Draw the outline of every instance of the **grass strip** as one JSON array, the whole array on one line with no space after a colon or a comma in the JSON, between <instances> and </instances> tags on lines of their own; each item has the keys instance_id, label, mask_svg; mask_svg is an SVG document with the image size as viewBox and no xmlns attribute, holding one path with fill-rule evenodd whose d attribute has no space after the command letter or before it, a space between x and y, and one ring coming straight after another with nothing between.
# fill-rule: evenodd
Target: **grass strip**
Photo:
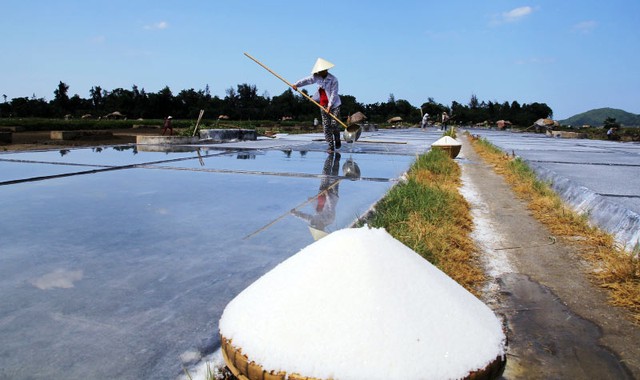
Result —
<instances>
[{"instance_id":1,"label":"grass strip","mask_svg":"<svg viewBox=\"0 0 640 380\"><path fill-rule=\"evenodd\" d=\"M487 163L492 165L497 173L502 175L520 198L526 201L535 218L540 221L557 237L576 247L591 264L590 276L597 285L609 290L609 300L612 305L623 307L630 311L635 323L640 324L640 261L638 252L627 252L616 245L613 236L590 224L587 215L581 215L569 208L551 188L548 183L539 180L535 174L522 159L505 153L485 139L471 136L470 140L473 148Z\"/></svg>"},{"instance_id":2,"label":"grass strip","mask_svg":"<svg viewBox=\"0 0 640 380\"><path fill-rule=\"evenodd\" d=\"M473 226L469 205L458 191L461 171L457 163L450 159L447 152L440 150L432 150L426 154L419 156L408 172L406 181L397 185L376 205L375 210L365 222L372 227L383 227L393 236L436 266L475 295L479 295L485 277L477 258L477 251L470 236Z\"/></svg>"}]
</instances>

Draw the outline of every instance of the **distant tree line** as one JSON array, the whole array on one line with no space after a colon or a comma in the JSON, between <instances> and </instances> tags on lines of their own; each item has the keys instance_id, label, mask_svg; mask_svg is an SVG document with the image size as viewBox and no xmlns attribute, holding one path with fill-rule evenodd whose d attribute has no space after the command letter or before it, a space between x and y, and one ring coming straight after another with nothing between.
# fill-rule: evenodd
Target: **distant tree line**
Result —
<instances>
[{"instance_id":1,"label":"distant tree line","mask_svg":"<svg viewBox=\"0 0 640 380\"><path fill-rule=\"evenodd\" d=\"M160 119L170 115L179 119L197 119L200 110L204 110L208 118L216 118L221 114L235 120L281 120L285 118L303 121L318 117L317 107L292 89L287 89L279 95L271 97L267 94L259 95L256 86L244 83L227 89L225 97L212 96L207 85L204 90L184 89L175 96L168 86L155 93L148 92L133 85L131 89L117 88L109 91L97 86L90 88L90 97L86 99L77 95L69 96L69 86L61 81L54 91L54 98L49 101L35 96L14 98L7 102L6 94L0 106L0 117L27 117L60 118L101 117L116 111L131 119ZM492 123L502 119L510 121L515 125L528 126L540 118L550 118L553 112L545 103L520 104L516 101L503 103L479 101L473 94L468 104L464 105L454 101L450 107L440 104L431 98L419 108L402 99L397 100L391 93L387 101L370 104L359 103L353 95L341 95L342 104L341 113L344 117L359 111L364 113L370 122L379 123L398 116L410 123L419 123L423 113L428 113L434 123L444 111L452 117L452 122L461 124Z\"/></svg>"}]
</instances>

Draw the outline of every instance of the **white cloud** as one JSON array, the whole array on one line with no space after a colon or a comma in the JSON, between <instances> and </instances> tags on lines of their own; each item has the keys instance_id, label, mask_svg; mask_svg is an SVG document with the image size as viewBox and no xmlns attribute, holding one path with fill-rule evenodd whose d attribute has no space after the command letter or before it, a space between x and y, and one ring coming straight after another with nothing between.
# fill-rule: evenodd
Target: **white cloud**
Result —
<instances>
[{"instance_id":1,"label":"white cloud","mask_svg":"<svg viewBox=\"0 0 640 380\"><path fill-rule=\"evenodd\" d=\"M526 6L522 7L516 8L507 12L502 13L502 17L503 21L508 22L513 22L517 21L530 14L533 12L533 8L532 8L528 6Z\"/></svg>"},{"instance_id":2,"label":"white cloud","mask_svg":"<svg viewBox=\"0 0 640 380\"><path fill-rule=\"evenodd\" d=\"M584 21L573 25L572 29L573 31L578 33L587 34L593 31L597 26L597 22L590 20L586 21Z\"/></svg>"},{"instance_id":3,"label":"white cloud","mask_svg":"<svg viewBox=\"0 0 640 380\"><path fill-rule=\"evenodd\" d=\"M169 24L165 21L161 21L150 25L146 25L144 28L148 30L162 30L168 28Z\"/></svg>"}]
</instances>

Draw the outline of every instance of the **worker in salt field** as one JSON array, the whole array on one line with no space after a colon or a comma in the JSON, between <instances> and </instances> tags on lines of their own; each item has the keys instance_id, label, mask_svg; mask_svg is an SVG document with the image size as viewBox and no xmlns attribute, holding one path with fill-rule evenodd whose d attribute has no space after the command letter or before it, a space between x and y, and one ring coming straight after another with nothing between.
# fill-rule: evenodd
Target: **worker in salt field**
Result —
<instances>
[{"instance_id":1,"label":"worker in salt field","mask_svg":"<svg viewBox=\"0 0 640 380\"><path fill-rule=\"evenodd\" d=\"M307 213L294 209L290 210L292 214L306 221L309 225L309 229L315 241L328 234L327 227L335 222L336 208L339 198L339 185L340 179L338 178L341 155L337 152L333 152L328 155L323 166L323 174L318 193L315 198L316 201L313 213Z\"/></svg>"},{"instance_id":2,"label":"worker in salt field","mask_svg":"<svg viewBox=\"0 0 640 380\"><path fill-rule=\"evenodd\" d=\"M164 122L162 134L164 136L166 131L169 130L171 135L173 134L172 121L172 116L167 116L169 117L166 117Z\"/></svg>"},{"instance_id":3,"label":"worker in salt field","mask_svg":"<svg viewBox=\"0 0 640 380\"><path fill-rule=\"evenodd\" d=\"M297 91L298 87L302 87L311 84L318 84L318 89L312 98L322 106L321 118L325 139L328 144L328 151L331 152L341 147L340 132L337 121L327 113L333 114L336 118L339 118L341 101L338 91L338 79L327 71L336 65L319 57L312 69L310 76L303 78L292 84L293 89Z\"/></svg>"},{"instance_id":4,"label":"worker in salt field","mask_svg":"<svg viewBox=\"0 0 640 380\"><path fill-rule=\"evenodd\" d=\"M429 114L427 113L426 112L423 116L421 124L421 128L427 128L428 126L428 120Z\"/></svg>"},{"instance_id":5,"label":"worker in salt field","mask_svg":"<svg viewBox=\"0 0 640 380\"><path fill-rule=\"evenodd\" d=\"M442 125L441 130L447 131L447 122L448 122L450 118L447 112L443 112L442 115Z\"/></svg>"},{"instance_id":6,"label":"worker in salt field","mask_svg":"<svg viewBox=\"0 0 640 380\"><path fill-rule=\"evenodd\" d=\"M607 131L606 136L607 134L607 139L612 140L618 140L621 138L617 135L616 130L617 132L617 127L612 127Z\"/></svg>"}]
</instances>

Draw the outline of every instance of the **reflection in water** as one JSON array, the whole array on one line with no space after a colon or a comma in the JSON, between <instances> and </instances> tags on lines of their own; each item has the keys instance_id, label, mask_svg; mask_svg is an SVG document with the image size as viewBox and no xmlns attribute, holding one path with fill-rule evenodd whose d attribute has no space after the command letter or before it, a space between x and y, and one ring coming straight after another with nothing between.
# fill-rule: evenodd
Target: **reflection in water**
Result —
<instances>
[{"instance_id":1,"label":"reflection in water","mask_svg":"<svg viewBox=\"0 0 640 380\"><path fill-rule=\"evenodd\" d=\"M138 153L137 145L129 145L127 146L112 146L113 150L118 151L122 151L131 150L134 155ZM92 146L91 151L97 153L102 153L105 148L103 147L93 147ZM69 149L62 149L58 151L62 157L70 153L72 151Z\"/></svg>"},{"instance_id":2,"label":"reflection in water","mask_svg":"<svg viewBox=\"0 0 640 380\"><path fill-rule=\"evenodd\" d=\"M315 204L314 213L306 213L295 209L291 210L292 214L308 222L310 231L315 240L322 238L328 234L327 227L335 221L336 209L339 198L339 184L340 180L338 176L339 173L340 153L334 152L329 154L324 163L322 174L323 174L318 193L315 199Z\"/></svg>"},{"instance_id":3,"label":"reflection in water","mask_svg":"<svg viewBox=\"0 0 640 380\"><path fill-rule=\"evenodd\" d=\"M128 146L114 146L113 149L117 151L123 151L131 149L134 155L138 153L137 146L138 145L132 145Z\"/></svg>"},{"instance_id":4,"label":"reflection in water","mask_svg":"<svg viewBox=\"0 0 640 380\"><path fill-rule=\"evenodd\" d=\"M245 240L267 229L290 214L292 214L306 221L309 225L309 230L316 241L328 234L327 227L335 222L338 197L339 183L342 179L338 176L341 156L336 152L328 155L324 163L322 173L323 175L318 193L294 208L292 210L281 215L264 226L244 237ZM360 177L360 170L358 166L351 157L344 164L343 169L345 177L356 180ZM315 201L313 211L306 213L298 210Z\"/></svg>"},{"instance_id":5,"label":"reflection in water","mask_svg":"<svg viewBox=\"0 0 640 380\"><path fill-rule=\"evenodd\" d=\"M28 281L35 287L44 290L57 288L66 289L74 287L74 283L82 279L83 277L83 271L81 270L72 271L64 269L57 269L40 277L31 279Z\"/></svg>"},{"instance_id":6,"label":"reflection in water","mask_svg":"<svg viewBox=\"0 0 640 380\"><path fill-rule=\"evenodd\" d=\"M360 178L361 176L361 172L359 167L355 161L351 157L343 164L342 168L344 176L345 176L352 180L356 180Z\"/></svg>"},{"instance_id":7,"label":"reflection in water","mask_svg":"<svg viewBox=\"0 0 640 380\"><path fill-rule=\"evenodd\" d=\"M253 153L247 152L237 153L237 159L241 159L245 160L250 159L255 159L256 157L257 156Z\"/></svg>"},{"instance_id":8,"label":"reflection in water","mask_svg":"<svg viewBox=\"0 0 640 380\"><path fill-rule=\"evenodd\" d=\"M203 158L200 152L200 151L199 147L196 152L197 152L199 162L201 166L205 166L205 163Z\"/></svg>"},{"instance_id":9,"label":"reflection in water","mask_svg":"<svg viewBox=\"0 0 640 380\"><path fill-rule=\"evenodd\" d=\"M143 144L137 145L137 150L141 152L161 152L167 155L174 153L189 153L194 152L201 148L190 145L163 144L165 145Z\"/></svg>"}]
</instances>

